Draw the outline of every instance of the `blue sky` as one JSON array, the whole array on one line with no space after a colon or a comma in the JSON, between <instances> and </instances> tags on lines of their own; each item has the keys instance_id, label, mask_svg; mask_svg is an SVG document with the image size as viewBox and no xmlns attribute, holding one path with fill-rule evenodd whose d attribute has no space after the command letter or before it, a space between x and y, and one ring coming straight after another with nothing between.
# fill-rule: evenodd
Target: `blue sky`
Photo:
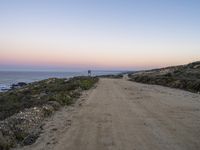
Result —
<instances>
[{"instance_id":1,"label":"blue sky","mask_svg":"<svg viewBox=\"0 0 200 150\"><path fill-rule=\"evenodd\" d=\"M71 68L84 69L88 68L97 69L141 69L181 64L199 60L200 56L200 1L194 0L134 0L130 1L104 0L95 1L95 0L86 1L42 0L0 0L0 69L34 69L57 68L66 69Z\"/></svg>"}]
</instances>

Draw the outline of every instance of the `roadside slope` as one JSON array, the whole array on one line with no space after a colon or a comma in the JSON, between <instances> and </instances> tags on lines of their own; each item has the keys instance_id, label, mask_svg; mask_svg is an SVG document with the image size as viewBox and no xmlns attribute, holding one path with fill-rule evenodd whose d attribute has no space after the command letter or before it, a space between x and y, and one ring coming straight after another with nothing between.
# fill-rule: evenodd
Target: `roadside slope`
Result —
<instances>
[{"instance_id":1,"label":"roadside slope","mask_svg":"<svg viewBox=\"0 0 200 150\"><path fill-rule=\"evenodd\" d=\"M175 66L157 69L148 70L144 71L140 71L132 73L129 73L130 80L142 83L150 84L161 85L169 87L183 89L192 92L200 93L200 61L198 61L185 65Z\"/></svg>"},{"instance_id":2,"label":"roadside slope","mask_svg":"<svg viewBox=\"0 0 200 150\"><path fill-rule=\"evenodd\" d=\"M40 150L44 149L51 150L64 150L68 149L73 150L125 150L150 150L187 150L189 149L196 150L200 149L200 96L197 94L175 89L153 85L146 85L128 81L121 79L100 79L97 88L92 90L84 96L85 102L78 108L70 112L63 110L57 113L45 127L51 131L43 134L36 143L22 149L27 149ZM51 135L50 132L54 132Z\"/></svg>"}]
</instances>

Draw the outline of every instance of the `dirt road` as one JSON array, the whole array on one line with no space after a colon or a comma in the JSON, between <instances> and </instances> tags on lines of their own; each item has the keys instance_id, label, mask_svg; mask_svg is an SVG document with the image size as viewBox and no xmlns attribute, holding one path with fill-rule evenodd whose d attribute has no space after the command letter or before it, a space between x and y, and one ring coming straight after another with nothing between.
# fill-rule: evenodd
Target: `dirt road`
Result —
<instances>
[{"instance_id":1,"label":"dirt road","mask_svg":"<svg viewBox=\"0 0 200 150\"><path fill-rule=\"evenodd\" d=\"M63 109L55 114L47 123L44 127L45 128L44 132L35 144L22 149L47 150L200 150L200 95L180 90L164 87L152 85L146 85L128 81L124 79L100 79L100 80L96 88L83 95L77 106Z\"/></svg>"}]
</instances>

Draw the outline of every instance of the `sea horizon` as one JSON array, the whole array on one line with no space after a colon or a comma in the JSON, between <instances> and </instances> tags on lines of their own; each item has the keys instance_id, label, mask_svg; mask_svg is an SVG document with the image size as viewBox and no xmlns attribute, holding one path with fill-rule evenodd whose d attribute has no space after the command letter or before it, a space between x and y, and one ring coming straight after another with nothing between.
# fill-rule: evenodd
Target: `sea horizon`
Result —
<instances>
[{"instance_id":1,"label":"sea horizon","mask_svg":"<svg viewBox=\"0 0 200 150\"><path fill-rule=\"evenodd\" d=\"M5 70L7 71L0 70L0 92L2 92L6 91L11 88L11 85L14 84L21 82L29 83L46 79L51 78L69 78L79 76L87 76L87 70L67 71L51 71L43 70L45 71L40 70L40 71L33 70L29 71L21 70ZM102 70L92 70L92 76L104 75L113 74L117 74L126 71L120 71L114 70L116 71Z\"/></svg>"}]
</instances>

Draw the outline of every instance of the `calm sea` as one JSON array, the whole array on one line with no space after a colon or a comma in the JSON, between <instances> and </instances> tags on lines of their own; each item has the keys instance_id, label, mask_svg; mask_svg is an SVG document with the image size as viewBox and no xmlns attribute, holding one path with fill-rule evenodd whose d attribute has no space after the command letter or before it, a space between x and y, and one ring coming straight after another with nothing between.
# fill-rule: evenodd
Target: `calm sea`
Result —
<instances>
[{"instance_id":1,"label":"calm sea","mask_svg":"<svg viewBox=\"0 0 200 150\"><path fill-rule=\"evenodd\" d=\"M36 81L42 80L44 79L56 77L57 78L67 78L77 76L82 76L87 75L87 71L77 72L38 72L34 71L30 72L14 71L0 71L0 92L4 91L5 89L9 89L12 84L15 84L19 82L23 82L30 83ZM98 75L115 74L120 73L120 71L92 71L92 74L94 75Z\"/></svg>"}]
</instances>

